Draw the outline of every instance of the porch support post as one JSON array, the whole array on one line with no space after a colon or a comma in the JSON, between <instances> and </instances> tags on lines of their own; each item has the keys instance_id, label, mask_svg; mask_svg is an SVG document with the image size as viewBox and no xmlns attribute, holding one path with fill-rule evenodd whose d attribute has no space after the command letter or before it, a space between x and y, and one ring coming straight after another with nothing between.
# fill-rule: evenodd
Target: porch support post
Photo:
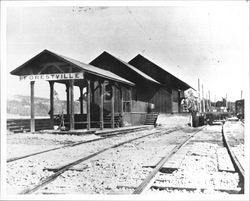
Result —
<instances>
[{"instance_id":1,"label":"porch support post","mask_svg":"<svg viewBox=\"0 0 250 201\"><path fill-rule=\"evenodd\" d=\"M69 114L69 83L64 84L66 85L66 101L67 103L66 102L67 106L67 117Z\"/></svg>"},{"instance_id":2,"label":"porch support post","mask_svg":"<svg viewBox=\"0 0 250 201\"><path fill-rule=\"evenodd\" d=\"M74 130L74 90L73 88L74 80L69 80L69 101L70 99L69 103L70 101L69 107L70 105L69 110L69 111L70 119L69 117L70 123L70 130Z\"/></svg>"},{"instance_id":3,"label":"porch support post","mask_svg":"<svg viewBox=\"0 0 250 201\"><path fill-rule=\"evenodd\" d=\"M130 106L129 111L132 112L132 88L130 86L129 91L129 96Z\"/></svg>"},{"instance_id":4,"label":"porch support post","mask_svg":"<svg viewBox=\"0 0 250 201\"><path fill-rule=\"evenodd\" d=\"M111 106L111 128L114 128L115 126L114 110L115 96L115 87L116 86L112 85L112 91Z\"/></svg>"},{"instance_id":5,"label":"porch support post","mask_svg":"<svg viewBox=\"0 0 250 201\"><path fill-rule=\"evenodd\" d=\"M173 108L174 110L173 105L173 90L172 88L171 99L171 111L173 114Z\"/></svg>"},{"instance_id":6,"label":"porch support post","mask_svg":"<svg viewBox=\"0 0 250 201\"><path fill-rule=\"evenodd\" d=\"M123 116L123 94L122 87L121 85L120 92L120 97L121 101L120 110L121 115Z\"/></svg>"},{"instance_id":7,"label":"porch support post","mask_svg":"<svg viewBox=\"0 0 250 201\"><path fill-rule=\"evenodd\" d=\"M90 105L91 97L91 91L90 80L87 80L87 129L89 130L91 127L91 120L90 113L90 109L91 103Z\"/></svg>"},{"instance_id":8,"label":"porch support post","mask_svg":"<svg viewBox=\"0 0 250 201\"><path fill-rule=\"evenodd\" d=\"M180 97L181 93L178 89L178 113L182 112L181 111L181 95Z\"/></svg>"},{"instance_id":9,"label":"porch support post","mask_svg":"<svg viewBox=\"0 0 250 201\"><path fill-rule=\"evenodd\" d=\"M80 114L83 114L83 86L81 86L79 87L80 91Z\"/></svg>"},{"instance_id":10,"label":"porch support post","mask_svg":"<svg viewBox=\"0 0 250 201\"><path fill-rule=\"evenodd\" d=\"M49 81L50 89L50 111L49 116L50 114L50 120L51 128L53 128L54 124L54 83L53 81Z\"/></svg>"},{"instance_id":11,"label":"porch support post","mask_svg":"<svg viewBox=\"0 0 250 201\"><path fill-rule=\"evenodd\" d=\"M30 109L31 113L30 128L31 133L34 133L35 131L35 117L34 119L35 115L34 100L34 86L35 82L33 81L30 82L30 87L31 91L29 92L31 92L30 97L31 107L31 111Z\"/></svg>"},{"instance_id":12,"label":"porch support post","mask_svg":"<svg viewBox=\"0 0 250 201\"><path fill-rule=\"evenodd\" d=\"M103 113L104 98L104 83L102 82L100 82L100 129L102 130L104 128Z\"/></svg>"},{"instance_id":13,"label":"porch support post","mask_svg":"<svg viewBox=\"0 0 250 201\"><path fill-rule=\"evenodd\" d=\"M204 96L203 83L202 86L202 113L206 112L205 111L205 105Z\"/></svg>"}]
</instances>

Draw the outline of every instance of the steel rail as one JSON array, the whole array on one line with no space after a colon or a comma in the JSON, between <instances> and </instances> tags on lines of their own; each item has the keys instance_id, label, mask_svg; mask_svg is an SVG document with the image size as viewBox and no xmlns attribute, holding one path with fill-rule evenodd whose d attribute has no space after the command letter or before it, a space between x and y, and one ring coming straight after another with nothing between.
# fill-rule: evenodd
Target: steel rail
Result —
<instances>
[{"instance_id":1,"label":"steel rail","mask_svg":"<svg viewBox=\"0 0 250 201\"><path fill-rule=\"evenodd\" d=\"M109 138L114 137L118 135L128 134L129 133L143 131L149 129L147 128L140 128L133 130L129 129L129 131L125 130L120 132L116 131L117 132L111 132L111 134L107 133L108 134L98 134L99 137L99 135L103 138L91 139L93 140L82 141L66 145L49 149L48 149L38 152L33 153L18 157L15 157L7 159L7 163L19 160L33 156L45 153L52 151L54 151L60 149L71 147L83 144L94 142L102 140Z\"/></svg>"},{"instance_id":2,"label":"steel rail","mask_svg":"<svg viewBox=\"0 0 250 201\"><path fill-rule=\"evenodd\" d=\"M156 166L150 173L143 181L135 190L132 194L140 194L144 191L150 188L150 186L154 180L153 179L162 167L168 160L172 155L173 155L183 146L196 134L201 131L201 130L206 127L202 127L202 128L195 132L185 140L181 143L180 144L175 146L165 157L160 160Z\"/></svg>"},{"instance_id":3,"label":"steel rail","mask_svg":"<svg viewBox=\"0 0 250 201\"><path fill-rule=\"evenodd\" d=\"M240 178L241 182L240 180L240 185L242 189L241 193L244 193L244 181L245 181L244 177L245 173L244 175L244 169L240 162L239 161L237 157L234 153L228 141L228 139L224 132L224 125L222 125L222 134L223 142L227 150L231 160L235 169L239 174Z\"/></svg>"},{"instance_id":4,"label":"steel rail","mask_svg":"<svg viewBox=\"0 0 250 201\"><path fill-rule=\"evenodd\" d=\"M152 133L150 133L146 135L134 138L117 144L111 146L103 149L95 153L91 154L87 156L77 160L61 167L53 174L44 179L38 184L19 193L20 194L29 194L34 192L48 184L55 180L57 177L66 171L70 168L78 164L96 156L106 151L111 149L116 148L130 142L147 137L153 135L162 133L163 134L168 134L175 131L181 130L181 128L178 129L165 131L160 131Z\"/></svg>"}]
</instances>

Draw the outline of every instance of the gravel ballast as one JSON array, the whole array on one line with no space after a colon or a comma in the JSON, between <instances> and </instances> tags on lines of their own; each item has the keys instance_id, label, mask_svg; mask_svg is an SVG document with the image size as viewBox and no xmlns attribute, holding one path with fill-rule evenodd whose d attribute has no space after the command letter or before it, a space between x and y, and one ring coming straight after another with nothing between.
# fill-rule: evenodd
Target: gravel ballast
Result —
<instances>
[{"instance_id":1,"label":"gravel ballast","mask_svg":"<svg viewBox=\"0 0 250 201\"><path fill-rule=\"evenodd\" d=\"M34 156L7 164L7 181L8 193L15 194L21 191L37 184L48 176L53 174L53 171L48 171L47 168L57 168L68 163L124 141L151 133L158 133L123 145L106 151L67 170L52 182L34 193L39 194L131 194L140 183L145 179L152 169L150 166L153 166L176 145L184 140L199 128L184 127L180 130L169 133L165 132L172 128L160 127L152 129L118 136L95 142L80 145ZM187 151L178 169L168 173L158 173L158 180L153 185L160 186L169 185L172 187L184 187L184 189L172 188L163 190L151 189L146 193L181 193L204 194L217 194L230 193L227 191L216 191L216 189L238 189L239 178L237 173L229 172L222 172L218 171L217 149L223 146L221 138L221 126L208 126L203 131L198 134L186 145ZM37 146L37 150L60 146L76 142L98 138L101 138L95 135L77 136L42 134L26 134L22 136L12 135L8 140L9 145L8 152L9 156L17 155L16 151L11 152L11 147L16 145L25 147L26 151L30 149L30 146ZM242 144L236 147L240 155L244 149ZM187 191L186 187L196 189ZM41 140L41 144L39 146L39 140Z\"/></svg>"}]
</instances>

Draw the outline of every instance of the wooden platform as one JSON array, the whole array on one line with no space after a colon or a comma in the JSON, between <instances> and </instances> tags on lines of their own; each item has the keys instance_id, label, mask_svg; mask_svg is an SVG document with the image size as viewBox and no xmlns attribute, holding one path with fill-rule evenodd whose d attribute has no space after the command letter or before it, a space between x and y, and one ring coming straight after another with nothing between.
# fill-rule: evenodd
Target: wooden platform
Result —
<instances>
[{"instance_id":1,"label":"wooden platform","mask_svg":"<svg viewBox=\"0 0 250 201\"><path fill-rule=\"evenodd\" d=\"M141 126L131 126L127 127L115 128L111 129L109 128L101 130L97 128L93 128L89 130L85 129L81 129L65 131L55 130L47 130L39 131L40 133L55 134L59 134L76 135L86 135L91 134L102 135L116 133L128 131L139 130L145 129L149 128L147 129L153 128L153 126L143 125Z\"/></svg>"}]
</instances>

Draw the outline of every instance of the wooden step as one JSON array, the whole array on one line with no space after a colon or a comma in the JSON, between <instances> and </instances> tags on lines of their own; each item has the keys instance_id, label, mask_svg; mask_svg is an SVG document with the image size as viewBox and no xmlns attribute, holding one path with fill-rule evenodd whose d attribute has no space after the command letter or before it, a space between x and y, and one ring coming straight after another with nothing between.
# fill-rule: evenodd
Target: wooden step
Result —
<instances>
[{"instance_id":1,"label":"wooden step","mask_svg":"<svg viewBox=\"0 0 250 201\"><path fill-rule=\"evenodd\" d=\"M158 115L159 114L147 114L144 122L144 125L154 125L157 119Z\"/></svg>"}]
</instances>

